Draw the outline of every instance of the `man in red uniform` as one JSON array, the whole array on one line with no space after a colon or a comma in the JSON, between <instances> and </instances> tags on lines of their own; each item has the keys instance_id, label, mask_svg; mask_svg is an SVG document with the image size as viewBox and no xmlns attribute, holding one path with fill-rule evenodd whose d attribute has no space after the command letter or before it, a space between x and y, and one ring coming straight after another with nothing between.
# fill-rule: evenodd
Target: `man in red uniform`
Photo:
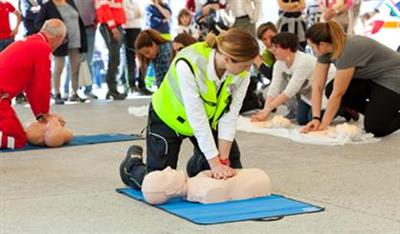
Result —
<instances>
[{"instance_id":1,"label":"man in red uniform","mask_svg":"<svg viewBox=\"0 0 400 234\"><path fill-rule=\"evenodd\" d=\"M7 47L0 55L0 148L23 148L27 142L27 137L25 131L11 106L11 100L18 94L24 91L26 94L32 110L37 120L46 122L46 119L52 116L49 112L50 104L50 88L51 84L50 61L51 52L57 48L64 41L66 34L66 28L63 22L57 19L52 19L45 22L40 32L16 42ZM64 122L61 118L59 122Z\"/></svg>"}]
</instances>

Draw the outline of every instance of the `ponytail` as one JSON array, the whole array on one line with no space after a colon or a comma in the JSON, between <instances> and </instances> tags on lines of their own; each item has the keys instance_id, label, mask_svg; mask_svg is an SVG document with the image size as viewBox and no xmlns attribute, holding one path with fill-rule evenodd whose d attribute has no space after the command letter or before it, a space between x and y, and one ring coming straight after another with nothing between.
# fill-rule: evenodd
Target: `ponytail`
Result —
<instances>
[{"instance_id":1,"label":"ponytail","mask_svg":"<svg viewBox=\"0 0 400 234\"><path fill-rule=\"evenodd\" d=\"M243 29L237 28L232 28L223 32L217 36L213 34L208 34L206 38L205 42L208 47L214 48L221 52L223 52L229 55L235 60L239 62L249 61L253 59L257 56L259 52L259 48L258 44L256 40L250 33Z\"/></svg>"},{"instance_id":2,"label":"ponytail","mask_svg":"<svg viewBox=\"0 0 400 234\"><path fill-rule=\"evenodd\" d=\"M333 48L332 59L337 59L342 52L344 48L345 40L345 34L342 27L335 21L328 21L326 23L329 30L329 35L330 33Z\"/></svg>"},{"instance_id":3,"label":"ponytail","mask_svg":"<svg viewBox=\"0 0 400 234\"><path fill-rule=\"evenodd\" d=\"M342 52L344 48L345 40L346 36L342 28L336 21L331 20L325 23L317 23L312 26L307 30L306 35L306 39L310 40L314 44L318 45L322 42L330 43L333 47L332 59L337 59Z\"/></svg>"}]
</instances>

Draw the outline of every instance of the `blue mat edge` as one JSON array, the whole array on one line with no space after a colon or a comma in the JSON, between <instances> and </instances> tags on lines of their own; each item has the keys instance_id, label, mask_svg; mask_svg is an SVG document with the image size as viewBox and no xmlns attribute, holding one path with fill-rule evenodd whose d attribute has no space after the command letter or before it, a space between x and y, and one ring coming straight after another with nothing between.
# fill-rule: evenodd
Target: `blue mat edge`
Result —
<instances>
[{"instance_id":1,"label":"blue mat edge","mask_svg":"<svg viewBox=\"0 0 400 234\"><path fill-rule=\"evenodd\" d=\"M151 206L161 210L179 218L183 219L195 224L202 225L211 225L229 223L235 222L254 221L258 222L275 221L282 219L283 217L304 214L309 214L321 212L325 210L325 208L320 206L315 205L307 202L305 202L291 198L278 194L271 194L271 195L283 197L283 198L294 201L299 202L318 208L318 210L310 211L303 211L302 213L298 213L290 214L282 216L276 216L261 218L254 219L240 220L234 220L221 222L211 223L206 223L196 222L193 220L178 215L160 207L150 204L145 201L140 201L132 197L128 194L124 192L124 190L131 189L133 188L126 187L124 188L117 188L115 191L120 194L122 194L128 197L137 201L145 203Z\"/></svg>"},{"instance_id":2,"label":"blue mat edge","mask_svg":"<svg viewBox=\"0 0 400 234\"><path fill-rule=\"evenodd\" d=\"M142 135L138 134L128 134L114 133L111 133L107 134L103 134L83 135L78 135L74 137L83 137L88 136L88 137L104 135L124 135L127 137L134 137L134 139L127 139L115 141L109 141L93 143L89 143L73 144L68 143L60 147L54 147L54 148L43 146L36 146L28 144L28 148L16 149L0 149L0 153L8 153L19 152L35 150L47 149L45 150L51 149L55 149L63 147L70 147L86 145L101 144L117 142L128 141L143 140L145 139Z\"/></svg>"}]
</instances>

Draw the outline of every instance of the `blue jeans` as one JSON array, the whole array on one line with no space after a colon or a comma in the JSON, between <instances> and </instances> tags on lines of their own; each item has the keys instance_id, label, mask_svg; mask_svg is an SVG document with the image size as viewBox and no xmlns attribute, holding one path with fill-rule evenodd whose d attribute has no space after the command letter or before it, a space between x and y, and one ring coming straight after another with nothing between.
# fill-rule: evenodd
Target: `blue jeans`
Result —
<instances>
[{"instance_id":1,"label":"blue jeans","mask_svg":"<svg viewBox=\"0 0 400 234\"><path fill-rule=\"evenodd\" d=\"M308 123L308 122L312 120L312 110L311 106L304 101L300 98L298 101L297 114L296 119L299 125L304 125Z\"/></svg>"},{"instance_id":2,"label":"blue jeans","mask_svg":"<svg viewBox=\"0 0 400 234\"><path fill-rule=\"evenodd\" d=\"M116 77L118 72L118 68L120 61L120 49L122 42L122 40L119 41L115 40L112 33L106 24L102 24L101 26L100 24L100 32L102 35L109 52L108 61L108 66L106 74L106 82L108 86L109 91L116 92L117 92L117 84ZM118 29L122 36L122 30L119 26Z\"/></svg>"},{"instance_id":3,"label":"blue jeans","mask_svg":"<svg viewBox=\"0 0 400 234\"><path fill-rule=\"evenodd\" d=\"M85 31L86 31L87 43L88 47L88 51L84 55L89 65L92 78L93 80L93 68L92 63L93 59L94 47L95 41L96 27L87 27ZM92 90L92 85L89 85L85 87L84 93L87 94L91 92Z\"/></svg>"},{"instance_id":4,"label":"blue jeans","mask_svg":"<svg viewBox=\"0 0 400 234\"><path fill-rule=\"evenodd\" d=\"M0 39L0 51L2 51L12 43L14 42L14 39L12 38L9 38L5 39Z\"/></svg>"}]
</instances>

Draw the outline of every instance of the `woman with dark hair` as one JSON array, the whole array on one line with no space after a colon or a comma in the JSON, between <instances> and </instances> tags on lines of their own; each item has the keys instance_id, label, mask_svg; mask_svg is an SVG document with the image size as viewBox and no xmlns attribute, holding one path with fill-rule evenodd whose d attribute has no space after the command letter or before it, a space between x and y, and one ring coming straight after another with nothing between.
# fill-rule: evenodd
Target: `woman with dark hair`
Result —
<instances>
[{"instance_id":1,"label":"woman with dark hair","mask_svg":"<svg viewBox=\"0 0 400 234\"><path fill-rule=\"evenodd\" d=\"M168 167L176 169L181 144L185 138L189 138L194 146L193 155L187 165L187 173L191 177L204 170L211 169L211 176L216 179L226 179L235 175L235 168L241 168L240 153L238 145L235 140L236 123L249 82L250 75L249 71L254 59L259 53L258 43L252 35L243 29L233 28L217 36L210 34L205 42L199 42L183 49L175 57L161 86L153 95L149 113L146 142L147 154L146 165L142 160L142 147L134 145L128 149L127 157L120 166L120 173L122 181L133 188L140 189L143 179L146 174L156 170L162 170Z\"/></svg>"},{"instance_id":2,"label":"woman with dark hair","mask_svg":"<svg viewBox=\"0 0 400 234\"><path fill-rule=\"evenodd\" d=\"M316 62L316 58L310 54L306 54L298 50L298 40L295 34L283 32L278 34L271 39L271 50L277 60L275 63L273 73L271 84L268 90L267 96L263 110L252 116L252 121L265 121L268 117L272 110L277 108L292 98L294 98L299 94L297 113L296 119L300 125L304 125L312 119L311 108L311 86L313 79L313 73ZM334 66L329 72L328 79L332 79L334 75Z\"/></svg>"},{"instance_id":3,"label":"woman with dark hair","mask_svg":"<svg viewBox=\"0 0 400 234\"><path fill-rule=\"evenodd\" d=\"M164 77L168 70L173 54L172 43L169 41L163 38L161 34L155 30L151 29L147 29L139 33L136 39L135 43L135 47L139 62L141 77L142 79L147 73L147 69L150 63L153 63L154 69L155 71L156 83L159 88Z\"/></svg>"},{"instance_id":4,"label":"woman with dark hair","mask_svg":"<svg viewBox=\"0 0 400 234\"><path fill-rule=\"evenodd\" d=\"M318 61L315 68L314 79L312 90L312 103L313 119L303 130L304 132L324 130L328 127L335 115L341 105L347 108L350 108L364 115L364 127L366 131L372 133L378 137L385 136L399 129L400 125L400 54L372 39L362 36L346 36L340 25L334 21L329 21L326 23L318 23L309 28L306 34L309 44L318 56ZM320 114L322 97L329 67L332 62L335 64L337 69L335 79L327 85L326 94L329 98L327 108L322 120Z\"/></svg>"}]
</instances>

